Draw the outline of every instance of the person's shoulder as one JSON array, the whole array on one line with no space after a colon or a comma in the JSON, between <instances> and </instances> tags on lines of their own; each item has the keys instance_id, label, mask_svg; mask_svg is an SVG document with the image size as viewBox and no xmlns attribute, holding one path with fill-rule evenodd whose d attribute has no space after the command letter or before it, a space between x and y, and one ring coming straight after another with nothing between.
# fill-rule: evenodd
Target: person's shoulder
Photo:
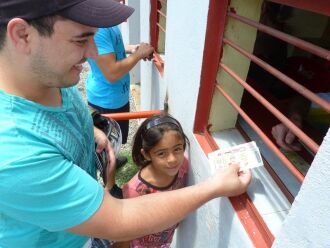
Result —
<instances>
[{"instance_id":1,"label":"person's shoulder","mask_svg":"<svg viewBox=\"0 0 330 248\"><path fill-rule=\"evenodd\" d=\"M116 32L120 32L120 29L118 25L116 26L110 27L109 30Z\"/></svg>"},{"instance_id":2,"label":"person's shoulder","mask_svg":"<svg viewBox=\"0 0 330 248\"><path fill-rule=\"evenodd\" d=\"M110 32L112 29L112 27L106 27L104 28L98 28L97 32L96 33Z\"/></svg>"},{"instance_id":3,"label":"person's shoulder","mask_svg":"<svg viewBox=\"0 0 330 248\"><path fill-rule=\"evenodd\" d=\"M95 35L94 39L99 40L97 39L105 38L109 37L113 31L111 30L111 26L110 28L108 27L106 28L99 28L95 34Z\"/></svg>"},{"instance_id":4,"label":"person's shoulder","mask_svg":"<svg viewBox=\"0 0 330 248\"><path fill-rule=\"evenodd\" d=\"M99 28L96 33L97 34L108 34L108 35L115 32L115 33L120 32L120 28L119 30L118 26L113 26L115 27L111 27Z\"/></svg>"}]
</instances>

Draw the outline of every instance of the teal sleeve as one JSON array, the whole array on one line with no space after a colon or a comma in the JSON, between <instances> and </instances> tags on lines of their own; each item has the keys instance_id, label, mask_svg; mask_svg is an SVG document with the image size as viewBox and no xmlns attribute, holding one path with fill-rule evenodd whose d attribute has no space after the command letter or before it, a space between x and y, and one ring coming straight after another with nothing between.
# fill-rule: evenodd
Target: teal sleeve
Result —
<instances>
[{"instance_id":1,"label":"teal sleeve","mask_svg":"<svg viewBox=\"0 0 330 248\"><path fill-rule=\"evenodd\" d=\"M98 50L98 54L101 55L112 53L115 53L115 50L113 42L116 42L114 41L115 37L113 35L113 30L112 32L111 28L99 28L94 37L95 43Z\"/></svg>"},{"instance_id":2,"label":"teal sleeve","mask_svg":"<svg viewBox=\"0 0 330 248\"><path fill-rule=\"evenodd\" d=\"M0 208L4 214L18 220L32 224L51 231L55 231L64 230L80 224L87 220L95 213L102 203L103 195L103 189L96 180L80 168L60 155L55 153L51 154L40 153L38 156L22 158L12 163L1 166L0 175Z\"/></svg>"}]
</instances>

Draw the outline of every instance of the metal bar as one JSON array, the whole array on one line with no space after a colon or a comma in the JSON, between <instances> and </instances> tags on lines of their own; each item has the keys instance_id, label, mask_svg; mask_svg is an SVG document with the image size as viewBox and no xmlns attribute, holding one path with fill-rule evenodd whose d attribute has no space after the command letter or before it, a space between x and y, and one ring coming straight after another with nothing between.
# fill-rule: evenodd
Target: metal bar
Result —
<instances>
[{"instance_id":1,"label":"metal bar","mask_svg":"<svg viewBox=\"0 0 330 248\"><path fill-rule=\"evenodd\" d=\"M213 144L211 141L211 144L207 138L206 138L204 134L205 134L205 132L203 133L196 133L194 134L196 138L202 149L206 155L207 157L207 154L216 150L216 149L213 148Z\"/></svg>"},{"instance_id":2,"label":"metal bar","mask_svg":"<svg viewBox=\"0 0 330 248\"><path fill-rule=\"evenodd\" d=\"M285 185L281 179L274 170L265 158L262 156L263 162L265 168L271 176L275 182L281 190L291 204L293 203L294 199L294 197ZM241 134L244 138L245 140L250 141L251 141L251 139L241 125L237 122L236 125L236 127Z\"/></svg>"},{"instance_id":3,"label":"metal bar","mask_svg":"<svg viewBox=\"0 0 330 248\"><path fill-rule=\"evenodd\" d=\"M281 161L296 178L300 183L302 183L304 179L304 177L288 159L281 152L276 146L267 136L240 107L224 90L220 85L216 84L215 86L218 91L224 96L233 107L242 117L254 130L264 142L277 156Z\"/></svg>"},{"instance_id":4,"label":"metal bar","mask_svg":"<svg viewBox=\"0 0 330 248\"><path fill-rule=\"evenodd\" d=\"M157 0L160 2L164 4L165 5L167 5L167 2L164 0Z\"/></svg>"},{"instance_id":5,"label":"metal bar","mask_svg":"<svg viewBox=\"0 0 330 248\"><path fill-rule=\"evenodd\" d=\"M240 84L253 96L264 106L277 118L284 124L301 140L316 154L319 148L319 145L315 142L308 136L290 120L261 95L255 90L247 83L239 77L239 76L223 63L220 63L220 67L222 68L232 77Z\"/></svg>"},{"instance_id":6,"label":"metal bar","mask_svg":"<svg viewBox=\"0 0 330 248\"><path fill-rule=\"evenodd\" d=\"M286 42L302 49L320 57L330 61L330 51L326 49L320 47L313 44L300 39L277 30L262 24L254 21L242 16L240 16L232 12L228 12L228 16L229 16L242 22L249 25L254 27L261 31Z\"/></svg>"},{"instance_id":7,"label":"metal bar","mask_svg":"<svg viewBox=\"0 0 330 248\"><path fill-rule=\"evenodd\" d=\"M304 9L305 10L314 12L319 13L323 15L330 16L330 9L329 0L319 0L315 1L309 0L269 0L276 3L282 4L296 8Z\"/></svg>"},{"instance_id":8,"label":"metal bar","mask_svg":"<svg viewBox=\"0 0 330 248\"><path fill-rule=\"evenodd\" d=\"M158 23L156 23L157 26L165 33L166 33L166 30Z\"/></svg>"},{"instance_id":9,"label":"metal bar","mask_svg":"<svg viewBox=\"0 0 330 248\"><path fill-rule=\"evenodd\" d=\"M301 85L297 82L278 70L254 55L248 52L231 41L225 38L224 37L223 41L226 45L227 44L236 50L267 71L283 82L296 91L300 94L304 96L311 101L315 103L328 112L330 112L330 103L315 94L309 90L305 87Z\"/></svg>"},{"instance_id":10,"label":"metal bar","mask_svg":"<svg viewBox=\"0 0 330 248\"><path fill-rule=\"evenodd\" d=\"M127 120L132 119L147 118L152 116L161 114L161 110L150 110L152 111L147 111L129 112L116 113L106 114L102 114L102 116L108 117L113 119L116 120Z\"/></svg>"},{"instance_id":11,"label":"metal bar","mask_svg":"<svg viewBox=\"0 0 330 248\"><path fill-rule=\"evenodd\" d=\"M218 70L218 66L220 59L222 56L223 45L222 40L224 33L226 22L226 11L229 3L227 2L230 0L210 0L209 11L208 11L206 32L205 37L203 57L200 80L200 87L198 95L196 111L194 114L195 115L194 132L203 132L205 127L208 123L210 110L212 103L212 97L214 90L214 82L217 76Z\"/></svg>"},{"instance_id":12,"label":"metal bar","mask_svg":"<svg viewBox=\"0 0 330 248\"><path fill-rule=\"evenodd\" d=\"M150 43L155 49L156 51L158 48L158 41L157 43L158 37L158 29L156 25L157 21L157 17L158 17L157 13L158 5L157 7L158 2L153 0L150 0L150 21L149 19L150 25Z\"/></svg>"},{"instance_id":13,"label":"metal bar","mask_svg":"<svg viewBox=\"0 0 330 248\"><path fill-rule=\"evenodd\" d=\"M250 238L252 242L254 247L270 248L274 240L274 237L250 198L247 193L243 193L242 195L234 197L228 197L238 217ZM208 131L205 129L201 134L195 133L195 137L206 155L210 152L219 149L217 144Z\"/></svg>"},{"instance_id":14,"label":"metal bar","mask_svg":"<svg viewBox=\"0 0 330 248\"><path fill-rule=\"evenodd\" d=\"M158 10L157 11L158 13L165 18L166 18L166 16L162 11Z\"/></svg>"},{"instance_id":15,"label":"metal bar","mask_svg":"<svg viewBox=\"0 0 330 248\"><path fill-rule=\"evenodd\" d=\"M153 62L156 67L158 70L161 76L162 77L163 77L164 71L164 62L160 55L156 52L154 52L154 57Z\"/></svg>"},{"instance_id":16,"label":"metal bar","mask_svg":"<svg viewBox=\"0 0 330 248\"><path fill-rule=\"evenodd\" d=\"M255 206L253 202L247 193L234 197L230 197L230 200L235 210L239 216L239 218L242 218L243 220L250 230L257 229L261 233L261 237L258 237L258 245L254 246L255 247L271 248L275 238L269 229L265 222L263 216L259 212ZM247 222L246 219L253 219L253 222Z\"/></svg>"}]
</instances>

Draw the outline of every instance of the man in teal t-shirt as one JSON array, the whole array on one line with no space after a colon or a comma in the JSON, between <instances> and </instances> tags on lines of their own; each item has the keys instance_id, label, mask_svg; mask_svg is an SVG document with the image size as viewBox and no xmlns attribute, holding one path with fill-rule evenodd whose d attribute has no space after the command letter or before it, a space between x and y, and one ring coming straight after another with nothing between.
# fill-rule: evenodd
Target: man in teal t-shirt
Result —
<instances>
[{"instance_id":1,"label":"man in teal t-shirt","mask_svg":"<svg viewBox=\"0 0 330 248\"><path fill-rule=\"evenodd\" d=\"M98 151L105 149L111 155L111 146L105 135L99 130L94 129L90 114L77 89L73 86L78 82L83 63L87 57L96 55L95 47L91 46L96 28L82 25L77 22L95 26L115 25L123 21L133 12L132 8L110 1L88 2L80 0L60 2L44 1L10 0L0 4L0 21L0 151L0 247L27 247L31 248L52 247L56 248L81 247L88 241L89 237L65 231L84 222L93 216L101 206L104 196L104 189L97 181L94 155L96 142ZM99 21L95 19L90 13L90 8L98 8ZM11 19L16 16L23 16L28 20L34 20L33 25L28 24L24 19ZM109 20L108 16L119 14L117 19ZM70 21L65 17L72 18L76 22ZM58 14L58 16L48 16L48 14ZM108 160L114 163L114 157Z\"/></svg>"},{"instance_id":2,"label":"man in teal t-shirt","mask_svg":"<svg viewBox=\"0 0 330 248\"><path fill-rule=\"evenodd\" d=\"M1 154L0 177L0 228L1 232L0 239L0 247L81 247L89 238L62 231L79 224L91 217L100 206L103 198L103 189L95 179L94 156L93 158L94 143L92 122L87 109L83 108L84 104L76 88L68 88L61 91L62 99L62 105L57 107L45 106L29 100L0 91L0 146Z\"/></svg>"},{"instance_id":3,"label":"man in teal t-shirt","mask_svg":"<svg viewBox=\"0 0 330 248\"><path fill-rule=\"evenodd\" d=\"M95 129L93 134L92 120L74 85L78 83L83 63L90 57L96 57L97 53L93 37L98 27L115 26L128 18L134 9L110 0L68 0L64 1L46 0L0 0L0 171L0 248L20 247L37 248L77 248L85 246L89 237L103 238L117 240L129 240L165 229L181 220L198 207L217 196L236 195L245 191L251 179L250 172L238 174L239 168L234 166L222 173L218 173L201 184L162 194L154 194L127 200L120 200L113 197L108 193L108 184L104 189L96 182L93 155L95 150L94 139L97 144L96 151L104 150L113 156L108 157L110 163L115 163L114 153L110 143L102 131Z\"/></svg>"}]
</instances>

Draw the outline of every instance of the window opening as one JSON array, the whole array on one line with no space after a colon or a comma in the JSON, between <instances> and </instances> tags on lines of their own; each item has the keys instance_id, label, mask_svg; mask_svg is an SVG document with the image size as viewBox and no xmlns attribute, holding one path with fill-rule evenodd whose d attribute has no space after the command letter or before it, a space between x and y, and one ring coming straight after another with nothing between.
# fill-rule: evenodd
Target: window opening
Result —
<instances>
[{"instance_id":1,"label":"window opening","mask_svg":"<svg viewBox=\"0 0 330 248\"><path fill-rule=\"evenodd\" d=\"M242 76L240 66L228 64L223 50L221 50L218 74L224 74L228 76L213 78L214 82L213 90L210 90L212 86L205 86L209 92L205 91L202 84L199 102L205 101L205 97L220 95L229 102L239 114L235 127L248 139L254 140L256 135L251 135L251 127L258 134L258 138L266 147L263 154L269 172L291 202L298 191L291 188L291 179L301 183L310 166L329 127L330 121L330 20L330 8L323 9L321 14L309 11L308 8L315 10L317 2L305 4L298 1L292 1L286 5L286 1L263 1L259 22L242 15L236 13L235 9L229 7L226 19L226 24L230 20L235 20L250 28L257 30L256 40L251 51L239 43L245 37L240 38L237 32L235 38L231 35L227 37L227 26L220 35L221 49L231 50L250 63L247 74ZM295 137L291 150L281 147L279 141L273 137L275 127L282 123ZM209 123L201 124L197 115L195 127L197 132L203 132L211 126L210 132L222 129L212 128L212 122L219 117L212 114L217 107L213 105L210 109ZM241 98L237 101L226 81L228 77L234 79L233 84L240 84L244 90ZM275 164L285 168L291 176L283 175L283 169L279 170ZM201 121L206 120L203 114ZM207 63L208 68L214 66ZM236 32L230 25L231 31ZM196 113L200 113L197 107Z\"/></svg>"},{"instance_id":2,"label":"window opening","mask_svg":"<svg viewBox=\"0 0 330 248\"><path fill-rule=\"evenodd\" d=\"M150 0L151 9L150 18L150 34L151 44L155 49L155 64L161 74L163 73L164 65L165 46L166 36L166 31L167 9L167 0Z\"/></svg>"},{"instance_id":3,"label":"window opening","mask_svg":"<svg viewBox=\"0 0 330 248\"><path fill-rule=\"evenodd\" d=\"M224 43L232 47L251 60L250 68L246 80L251 87L270 102L276 109L270 110L274 108L262 101L256 101L256 97L246 88L243 95L241 107L250 116L254 115L257 108L259 117L255 118L256 123L276 144L276 140L272 136L272 127L281 122L291 130L297 137L295 141L296 149L289 151L283 147L279 150L291 161L300 174L305 175L329 126L330 122L317 120L317 114L312 116L314 106L318 105L317 113L329 119L330 108L329 99L325 99L320 93L328 94L330 90L330 71L328 59L330 54L329 50L329 35L326 34L330 24L329 17L307 11L270 2L264 2L260 22L256 23L229 11L229 16L258 28L253 54L247 53L244 49L237 46L231 41L224 39ZM307 18L311 27L305 27ZM312 29L319 31L314 33ZM298 163L297 158L302 159Z\"/></svg>"}]
</instances>

